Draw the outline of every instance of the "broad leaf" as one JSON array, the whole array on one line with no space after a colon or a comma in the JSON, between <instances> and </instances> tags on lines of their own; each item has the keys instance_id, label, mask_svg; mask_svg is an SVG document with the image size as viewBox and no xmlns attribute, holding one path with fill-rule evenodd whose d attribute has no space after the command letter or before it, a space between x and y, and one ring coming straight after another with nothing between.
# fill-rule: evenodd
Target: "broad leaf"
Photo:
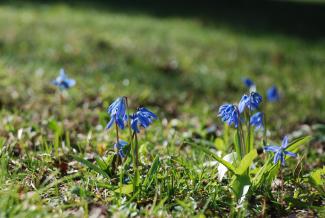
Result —
<instances>
[{"instance_id":1,"label":"broad leaf","mask_svg":"<svg viewBox=\"0 0 325 218\"><path fill-rule=\"evenodd\" d=\"M257 151L258 150L254 149L251 151L246 155L244 157L241 161L238 168L236 170L236 174L241 175L243 175L251 165L253 161L257 156Z\"/></svg>"}]
</instances>

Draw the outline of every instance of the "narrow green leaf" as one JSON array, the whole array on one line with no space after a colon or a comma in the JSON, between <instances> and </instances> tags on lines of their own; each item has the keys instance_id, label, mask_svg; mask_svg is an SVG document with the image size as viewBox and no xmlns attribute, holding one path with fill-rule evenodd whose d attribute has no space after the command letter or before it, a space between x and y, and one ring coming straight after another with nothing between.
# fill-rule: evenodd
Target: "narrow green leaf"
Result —
<instances>
[{"instance_id":1,"label":"narrow green leaf","mask_svg":"<svg viewBox=\"0 0 325 218\"><path fill-rule=\"evenodd\" d=\"M90 169L104 176L104 177L108 177L109 179L109 175L99 167L92 163L87 160L84 159L78 156L74 155L71 156L77 161L85 165Z\"/></svg>"},{"instance_id":2,"label":"narrow green leaf","mask_svg":"<svg viewBox=\"0 0 325 218\"><path fill-rule=\"evenodd\" d=\"M187 143L193 147L194 147L200 150L209 155L217 161L222 164L226 167L228 168L228 170L235 174L235 167L230 163L224 160L220 157L215 154L208 149L199 145L189 142L185 142Z\"/></svg>"},{"instance_id":3,"label":"narrow green leaf","mask_svg":"<svg viewBox=\"0 0 325 218\"><path fill-rule=\"evenodd\" d=\"M312 137L310 136L302 136L304 137L300 137L294 140L288 145L286 150L289 151L293 152L297 151L299 146L309 142L310 141Z\"/></svg>"},{"instance_id":4,"label":"narrow green leaf","mask_svg":"<svg viewBox=\"0 0 325 218\"><path fill-rule=\"evenodd\" d=\"M153 181L155 176L157 173L159 169L160 163L159 156L157 155L154 160L150 169L147 175L143 184L143 186L146 188L144 189L148 189Z\"/></svg>"}]
</instances>

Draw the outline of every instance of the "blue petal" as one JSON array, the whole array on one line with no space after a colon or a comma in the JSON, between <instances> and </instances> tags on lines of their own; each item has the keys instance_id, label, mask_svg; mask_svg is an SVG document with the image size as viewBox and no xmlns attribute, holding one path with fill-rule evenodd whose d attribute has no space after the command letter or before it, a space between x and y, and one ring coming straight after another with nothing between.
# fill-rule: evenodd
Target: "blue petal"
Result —
<instances>
[{"instance_id":1,"label":"blue petal","mask_svg":"<svg viewBox=\"0 0 325 218\"><path fill-rule=\"evenodd\" d=\"M284 148L286 148L288 144L288 138L286 135L283 139L281 147Z\"/></svg>"},{"instance_id":2,"label":"blue petal","mask_svg":"<svg viewBox=\"0 0 325 218\"><path fill-rule=\"evenodd\" d=\"M280 149L280 147L276 146L265 146L264 149L266 151L274 152L278 152Z\"/></svg>"},{"instance_id":3,"label":"blue petal","mask_svg":"<svg viewBox=\"0 0 325 218\"><path fill-rule=\"evenodd\" d=\"M287 155L293 157L297 157L297 154L293 153L294 152L284 151L285 155Z\"/></svg>"},{"instance_id":4,"label":"blue petal","mask_svg":"<svg viewBox=\"0 0 325 218\"><path fill-rule=\"evenodd\" d=\"M281 152L276 152L274 158L273 163L275 164L279 163L278 162L281 158L281 156L283 156Z\"/></svg>"},{"instance_id":5,"label":"blue petal","mask_svg":"<svg viewBox=\"0 0 325 218\"><path fill-rule=\"evenodd\" d=\"M112 117L106 126L105 130L106 129L112 128L111 127L113 124L115 120L114 117Z\"/></svg>"},{"instance_id":6,"label":"blue petal","mask_svg":"<svg viewBox=\"0 0 325 218\"><path fill-rule=\"evenodd\" d=\"M285 156L282 152L281 154L281 162L282 166L285 166Z\"/></svg>"},{"instance_id":7,"label":"blue petal","mask_svg":"<svg viewBox=\"0 0 325 218\"><path fill-rule=\"evenodd\" d=\"M124 123L123 119L119 118L118 119L117 117L116 122L119 128L123 130L125 126L124 127Z\"/></svg>"}]
</instances>

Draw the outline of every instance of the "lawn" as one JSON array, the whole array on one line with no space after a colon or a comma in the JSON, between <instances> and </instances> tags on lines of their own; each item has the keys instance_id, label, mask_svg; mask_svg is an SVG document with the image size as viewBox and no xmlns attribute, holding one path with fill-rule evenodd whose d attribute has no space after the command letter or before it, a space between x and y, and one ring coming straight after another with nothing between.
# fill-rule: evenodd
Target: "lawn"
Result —
<instances>
[{"instance_id":1,"label":"lawn","mask_svg":"<svg viewBox=\"0 0 325 218\"><path fill-rule=\"evenodd\" d=\"M89 215L93 217L108 216L122 217L135 216L167 217L264 216L324 216L324 188L315 182L314 171L324 166L325 123L324 79L325 71L325 39L321 34L314 37L272 29L248 28L247 24L236 25L222 17L204 18L188 14L156 14L147 9L96 4L30 3L13 2L0 4L0 168L0 217L81 217ZM263 97L263 106L268 124L266 134L271 142L279 145L286 134L292 140L308 135L313 138L300 146L297 158L290 158L268 185L261 184L251 187L240 204L231 188L232 175L228 171L222 180L218 180L220 171L212 155L225 155L233 151L235 128L225 126L217 115L219 106L227 102L236 103L247 90L242 81L247 76L257 84L257 90ZM114 146L116 134L114 129L104 130L109 118L107 108L116 98L127 95L130 111L134 111L140 106L145 106L160 117L148 128L139 134L140 192L135 192L132 182L135 173L130 156L124 159L122 167L114 168ZM65 69L68 76L76 80L76 85L69 90L61 91L50 82L57 77L61 68ZM276 84L280 94L280 101L270 104L266 99L266 89ZM259 167L272 156L259 154L253 167ZM254 148L263 147L262 132L256 132ZM128 130L120 131L120 137L127 141Z\"/></svg>"}]
</instances>

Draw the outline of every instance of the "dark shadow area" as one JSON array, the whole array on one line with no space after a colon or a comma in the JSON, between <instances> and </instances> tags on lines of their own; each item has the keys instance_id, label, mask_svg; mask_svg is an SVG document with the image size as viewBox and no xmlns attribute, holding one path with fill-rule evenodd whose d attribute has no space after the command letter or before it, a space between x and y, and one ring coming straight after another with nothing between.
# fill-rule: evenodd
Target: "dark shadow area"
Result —
<instances>
[{"instance_id":1,"label":"dark shadow area","mask_svg":"<svg viewBox=\"0 0 325 218\"><path fill-rule=\"evenodd\" d=\"M311 40L324 39L325 33L324 23L325 21L325 2L293 1L224 1L202 0L193 1L177 0L172 1L158 0L153 1L145 0L130 0L108 1L95 0L90 2L84 1L68 0L61 3L66 3L72 6L79 7L94 8L100 10L108 10L126 13L142 13L162 18L169 17L176 17L195 18L200 20L204 25L213 26L224 25L237 31L258 34L265 34L271 32L275 32L296 37L307 40ZM58 1L46 0L48 1L31 1L44 4L57 3ZM15 1L8 1L10 2L18 3Z\"/></svg>"}]
</instances>

